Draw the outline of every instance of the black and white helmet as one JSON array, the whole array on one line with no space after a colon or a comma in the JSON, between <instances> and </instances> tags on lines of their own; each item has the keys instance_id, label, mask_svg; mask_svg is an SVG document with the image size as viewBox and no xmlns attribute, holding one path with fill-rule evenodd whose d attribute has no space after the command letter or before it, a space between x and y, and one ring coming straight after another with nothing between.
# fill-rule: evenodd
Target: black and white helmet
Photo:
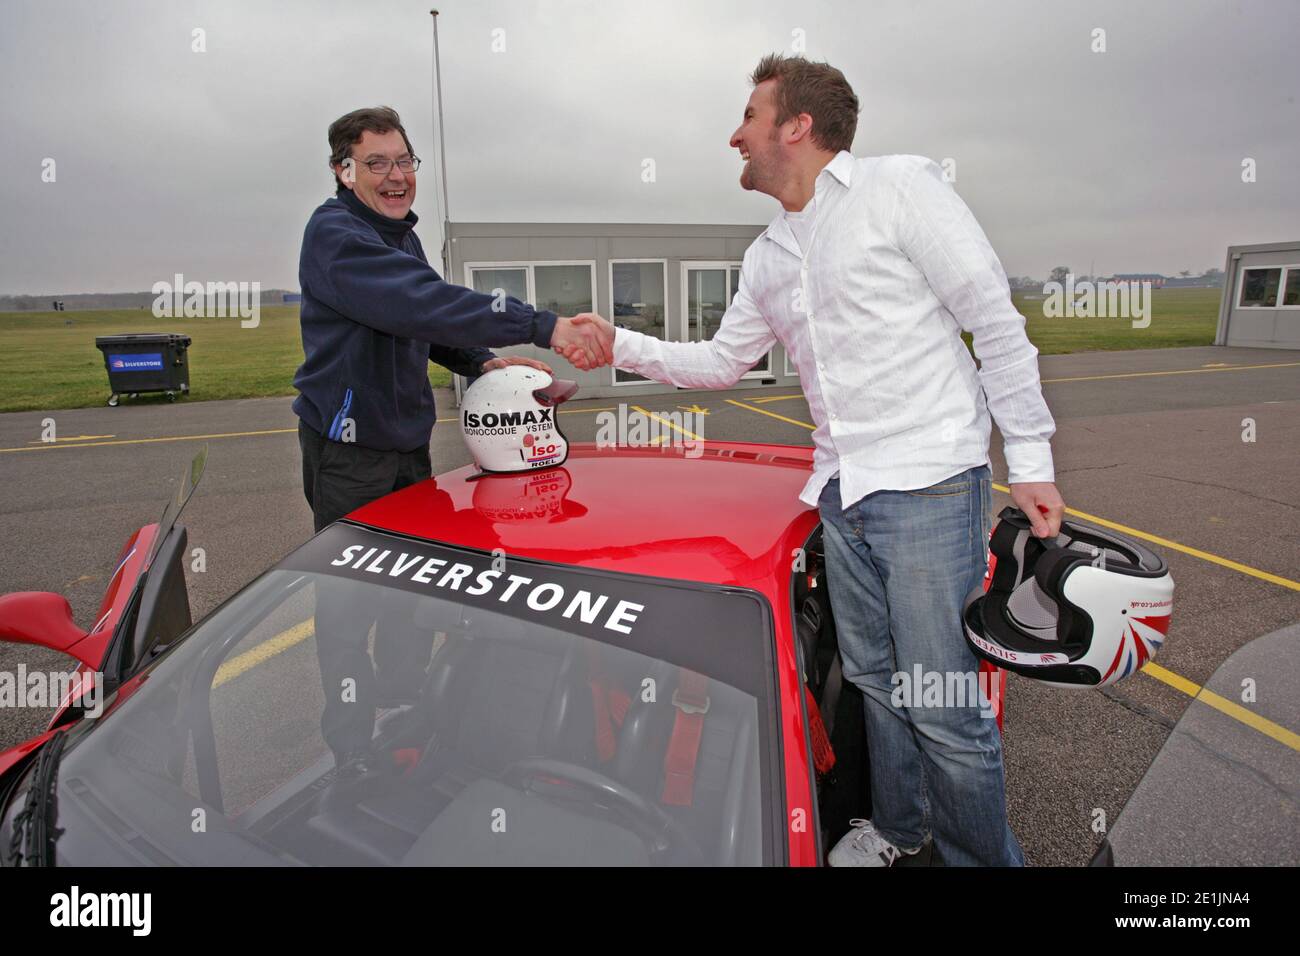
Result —
<instances>
[{"instance_id":1,"label":"black and white helmet","mask_svg":"<svg viewBox=\"0 0 1300 956\"><path fill-rule=\"evenodd\" d=\"M966 599L963 614L967 642L976 655L998 666L1059 687L1097 687L1110 685L1141 668L1160 648L1168 631L1174 584L1163 558L1129 538L1065 520L1056 539L1035 538L1027 517L1017 508L1005 507L991 536L990 582L987 591L977 589Z\"/></svg>"}]
</instances>

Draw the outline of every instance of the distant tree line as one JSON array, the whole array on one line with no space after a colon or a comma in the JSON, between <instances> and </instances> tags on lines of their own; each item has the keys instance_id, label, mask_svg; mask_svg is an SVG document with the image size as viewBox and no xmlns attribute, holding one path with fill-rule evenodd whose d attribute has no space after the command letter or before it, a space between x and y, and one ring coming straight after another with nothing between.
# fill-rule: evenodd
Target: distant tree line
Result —
<instances>
[{"instance_id":1,"label":"distant tree line","mask_svg":"<svg viewBox=\"0 0 1300 956\"><path fill-rule=\"evenodd\" d=\"M0 312L73 311L119 309L150 309L157 297L153 292L128 292L124 293L109 293L21 295L0 295ZM271 289L260 292L262 305L282 304L287 290Z\"/></svg>"},{"instance_id":2,"label":"distant tree line","mask_svg":"<svg viewBox=\"0 0 1300 956\"><path fill-rule=\"evenodd\" d=\"M1095 276L1076 274L1069 266L1057 266L1052 269L1048 279L1039 279L1028 276L1010 276L1007 280L1012 291L1029 292L1041 292L1048 281L1064 284L1068 275L1073 274L1075 283L1086 281L1104 281L1115 277L1111 275L1099 275ZM1221 287L1224 275L1222 270L1214 267L1205 270L1200 276L1193 276L1190 270L1182 270L1179 274L1179 278L1170 284L1190 286L1195 285L1206 287ZM1160 277L1168 280L1174 277Z\"/></svg>"}]
</instances>

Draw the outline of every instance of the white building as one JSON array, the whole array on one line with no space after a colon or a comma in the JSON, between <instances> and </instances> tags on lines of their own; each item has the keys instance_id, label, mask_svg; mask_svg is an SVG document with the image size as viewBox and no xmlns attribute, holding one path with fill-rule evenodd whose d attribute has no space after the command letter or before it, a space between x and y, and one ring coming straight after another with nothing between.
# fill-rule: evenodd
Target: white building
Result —
<instances>
[{"instance_id":1,"label":"white building","mask_svg":"<svg viewBox=\"0 0 1300 956\"><path fill-rule=\"evenodd\" d=\"M450 228L450 281L487 293L499 288L522 300L564 316L594 310L614 323L671 341L700 341L712 338L737 288L743 253L766 227L742 225L451 223ZM495 352L536 356L551 365L559 376L580 382L583 397L633 396L678 391L627 372L609 368L580 372L555 353L524 345ZM738 383L737 388L776 384L798 386L798 378L779 344Z\"/></svg>"},{"instance_id":2,"label":"white building","mask_svg":"<svg viewBox=\"0 0 1300 956\"><path fill-rule=\"evenodd\" d=\"M1232 246L1228 248L1222 296L1215 345L1300 349L1300 241Z\"/></svg>"}]
</instances>

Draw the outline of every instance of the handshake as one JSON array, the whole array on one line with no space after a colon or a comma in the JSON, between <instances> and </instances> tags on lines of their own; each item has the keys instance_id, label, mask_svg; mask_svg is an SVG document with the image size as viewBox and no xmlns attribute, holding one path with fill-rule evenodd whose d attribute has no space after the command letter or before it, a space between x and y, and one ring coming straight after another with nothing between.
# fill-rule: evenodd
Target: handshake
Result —
<instances>
[{"instance_id":1,"label":"handshake","mask_svg":"<svg viewBox=\"0 0 1300 956\"><path fill-rule=\"evenodd\" d=\"M572 317L559 317L550 343L553 350L579 369L586 371L613 364L615 331L613 325L596 313L582 313Z\"/></svg>"}]
</instances>

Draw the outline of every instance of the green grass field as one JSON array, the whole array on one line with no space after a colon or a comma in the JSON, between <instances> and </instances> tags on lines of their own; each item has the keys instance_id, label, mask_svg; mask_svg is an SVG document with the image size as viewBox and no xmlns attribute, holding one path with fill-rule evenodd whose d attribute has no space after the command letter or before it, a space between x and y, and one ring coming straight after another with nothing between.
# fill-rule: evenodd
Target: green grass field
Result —
<instances>
[{"instance_id":1,"label":"green grass field","mask_svg":"<svg viewBox=\"0 0 1300 956\"><path fill-rule=\"evenodd\" d=\"M238 318L154 318L148 309L68 312L0 313L0 412L85 407L105 404L110 392L102 352L94 345L95 336L139 332L177 332L191 336L189 401L293 395L292 378L303 358L297 305L262 307L258 328L242 329ZM450 385L450 372L431 364L429 377L435 386ZM166 402L161 393L143 395L123 403Z\"/></svg>"},{"instance_id":2,"label":"green grass field","mask_svg":"<svg viewBox=\"0 0 1300 956\"><path fill-rule=\"evenodd\" d=\"M1059 354L1086 351L1104 351L1213 345L1221 299L1221 289L1177 288L1152 290L1151 323L1146 329L1133 328L1130 319L1114 318L1043 318L1043 300L1027 300L1019 294L1013 296L1014 305L1026 317L1029 337L1042 354Z\"/></svg>"},{"instance_id":3,"label":"green grass field","mask_svg":"<svg viewBox=\"0 0 1300 956\"><path fill-rule=\"evenodd\" d=\"M190 401L292 395L291 379L302 358L297 305L263 307L258 329L242 329L237 318L154 319L148 309L71 312L0 313L0 412L86 407L105 404L109 391L102 354L94 345L95 336L135 332L180 332L194 339L189 351L191 379ZM1151 325L1144 329L1132 329L1129 319L1042 318L1042 302L1015 296L1016 307L1026 316L1029 336L1042 354L1207 345L1213 342L1220 298L1219 289L1154 290ZM448 386L451 373L431 364L429 377L435 386ZM124 401L163 402L161 393Z\"/></svg>"}]
</instances>

